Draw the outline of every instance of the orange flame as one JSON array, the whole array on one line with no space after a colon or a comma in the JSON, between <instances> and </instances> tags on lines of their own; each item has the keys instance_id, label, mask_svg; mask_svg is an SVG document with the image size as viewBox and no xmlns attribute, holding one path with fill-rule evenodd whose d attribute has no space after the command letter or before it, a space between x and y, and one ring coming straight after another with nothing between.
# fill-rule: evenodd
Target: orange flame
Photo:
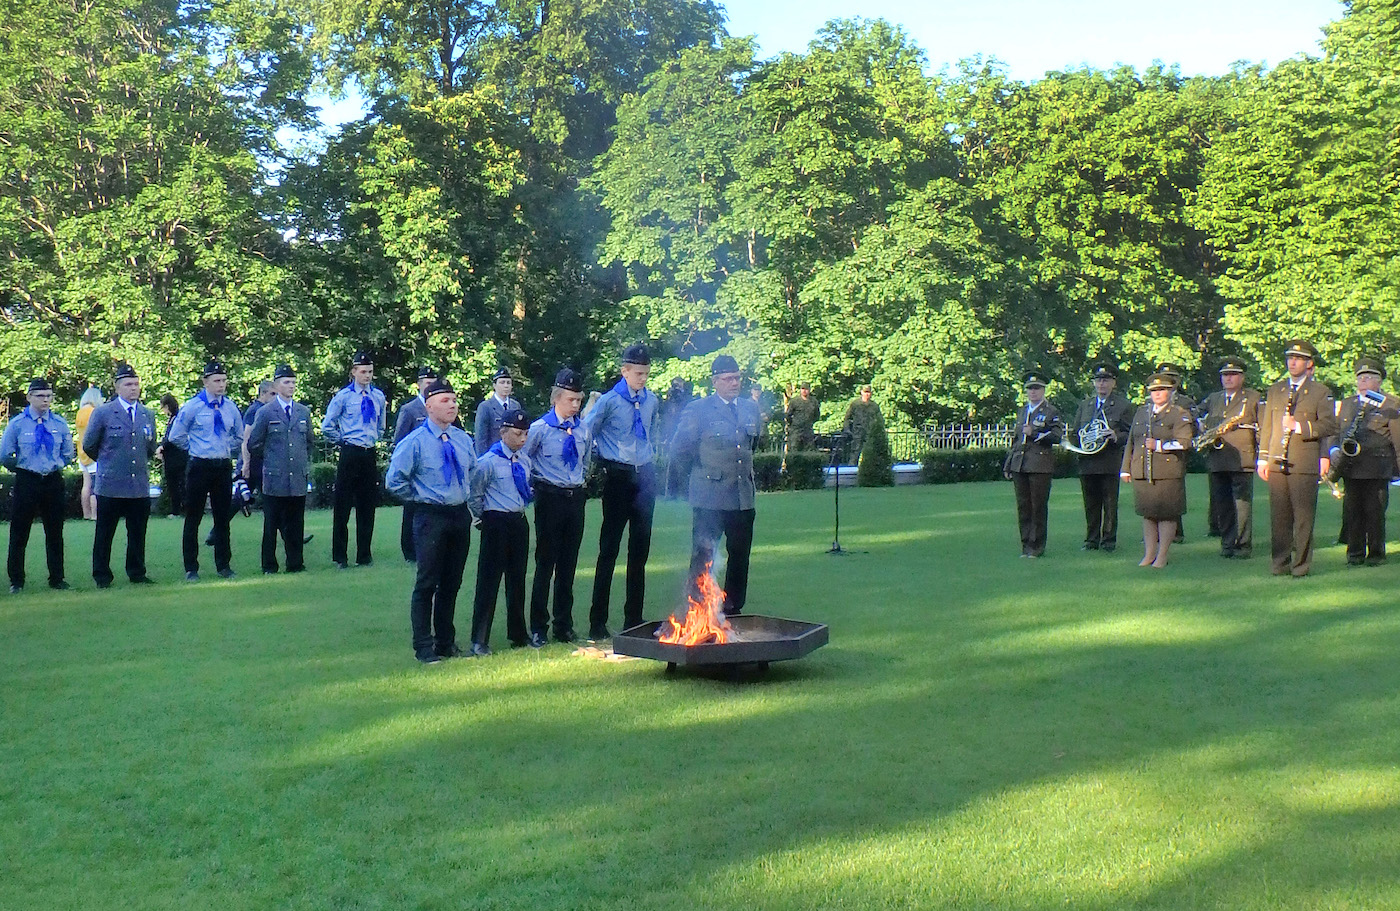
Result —
<instances>
[{"instance_id":1,"label":"orange flame","mask_svg":"<svg viewBox=\"0 0 1400 911\"><path fill-rule=\"evenodd\" d=\"M683 623L677 623L674 614L666 619L657 634L659 642L689 646L713 643L720 644L730 641L732 634L732 627L724 616L722 608L724 603L725 594L713 577L709 563L695 581L699 596L688 595L688 609Z\"/></svg>"}]
</instances>

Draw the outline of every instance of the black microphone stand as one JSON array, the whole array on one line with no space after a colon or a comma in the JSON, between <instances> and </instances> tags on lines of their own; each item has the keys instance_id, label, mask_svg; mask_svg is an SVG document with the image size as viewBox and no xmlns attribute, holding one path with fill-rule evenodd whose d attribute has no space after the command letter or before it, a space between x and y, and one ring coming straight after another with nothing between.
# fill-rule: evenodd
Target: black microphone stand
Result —
<instances>
[{"instance_id":1,"label":"black microphone stand","mask_svg":"<svg viewBox=\"0 0 1400 911\"><path fill-rule=\"evenodd\" d=\"M827 554L841 556L849 555L850 551L842 547L839 540L839 500L841 460L841 454L846 436L844 432L835 432L830 435L830 465L834 470L834 517L835 521L833 543Z\"/></svg>"}]
</instances>

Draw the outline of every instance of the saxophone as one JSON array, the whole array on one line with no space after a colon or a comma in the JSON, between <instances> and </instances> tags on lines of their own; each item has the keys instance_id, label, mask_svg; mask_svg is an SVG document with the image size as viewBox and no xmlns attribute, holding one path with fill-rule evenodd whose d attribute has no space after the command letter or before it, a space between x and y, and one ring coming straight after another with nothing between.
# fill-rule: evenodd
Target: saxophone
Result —
<instances>
[{"instance_id":1,"label":"saxophone","mask_svg":"<svg viewBox=\"0 0 1400 911\"><path fill-rule=\"evenodd\" d=\"M1242 404L1240 412L1226 419L1223 419L1214 426L1207 429L1191 440L1191 448L1195 450L1201 450L1208 445L1216 449L1221 449L1225 447L1224 435L1228 432L1241 426L1254 426L1244 424L1247 415L1248 403L1247 398Z\"/></svg>"},{"instance_id":2,"label":"saxophone","mask_svg":"<svg viewBox=\"0 0 1400 911\"><path fill-rule=\"evenodd\" d=\"M1339 456L1331 461L1326 477L1328 483L1334 486L1341 477L1347 461L1358 456L1362 448L1357 438L1362 427L1372 414L1385 405L1385 395L1375 391L1369 391L1361 394L1360 399L1362 403L1345 430L1339 438Z\"/></svg>"}]
</instances>

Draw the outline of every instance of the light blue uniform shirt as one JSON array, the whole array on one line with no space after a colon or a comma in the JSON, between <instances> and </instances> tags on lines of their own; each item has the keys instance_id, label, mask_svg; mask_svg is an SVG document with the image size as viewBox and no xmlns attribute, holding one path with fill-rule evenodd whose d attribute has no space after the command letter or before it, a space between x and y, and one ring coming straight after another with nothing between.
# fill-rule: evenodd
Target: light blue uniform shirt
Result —
<instances>
[{"instance_id":1,"label":"light blue uniform shirt","mask_svg":"<svg viewBox=\"0 0 1400 911\"><path fill-rule=\"evenodd\" d=\"M633 431L634 404L611 389L601 397L584 422L601 458L639 467L653 462L655 458L656 417L660 399L653 393L644 389L641 404L642 421L648 438L644 441L637 439Z\"/></svg>"},{"instance_id":2,"label":"light blue uniform shirt","mask_svg":"<svg viewBox=\"0 0 1400 911\"><path fill-rule=\"evenodd\" d=\"M237 456L241 449L243 426L241 413L226 395L218 401L217 409L223 418L224 432L218 435L214 428L214 408L197 396L187 401L174 418L167 436L170 443L187 451L191 458L212 459L227 459Z\"/></svg>"},{"instance_id":3,"label":"light blue uniform shirt","mask_svg":"<svg viewBox=\"0 0 1400 911\"><path fill-rule=\"evenodd\" d=\"M393 450L384 485L399 500L441 505L460 505L467 501L475 473L476 459L473 440L464 430L451 425L441 427L429 419L405 437ZM459 484L454 471L450 474L445 466L441 438L445 432L464 473L464 480Z\"/></svg>"},{"instance_id":4,"label":"light blue uniform shirt","mask_svg":"<svg viewBox=\"0 0 1400 911\"><path fill-rule=\"evenodd\" d=\"M524 513L526 506L515 485L511 466L513 461L519 461L524 467L528 479L532 464L522 448L516 451L513 460L504 459L489 451L476 460L476 469L471 479L471 495L468 502L473 515L479 518L486 511L492 511Z\"/></svg>"},{"instance_id":5,"label":"light blue uniform shirt","mask_svg":"<svg viewBox=\"0 0 1400 911\"><path fill-rule=\"evenodd\" d=\"M372 448L384 433L387 423L385 394L372 384L366 387L359 387L352 384L337 392L330 401L323 421L322 432L326 439L335 444L347 444L365 448ZM368 425L362 420L361 401L367 395L374 404L375 417Z\"/></svg>"},{"instance_id":6,"label":"light blue uniform shirt","mask_svg":"<svg viewBox=\"0 0 1400 911\"><path fill-rule=\"evenodd\" d=\"M39 422L32 417L30 408L26 407L9 422L0 441L0 465L13 470L17 468L45 475L60 469L76 460L76 449L71 431L64 419L51 410L44 415L43 422L54 438L52 452L44 448L35 451L35 437Z\"/></svg>"},{"instance_id":7,"label":"light blue uniform shirt","mask_svg":"<svg viewBox=\"0 0 1400 911\"><path fill-rule=\"evenodd\" d=\"M563 445L569 434L560 428L552 427L542 418L534 421L529 429L524 451L531 461L532 480L539 480L558 487L573 488L582 486L589 462L592 438L586 426L581 424L572 431L579 457L574 468L567 467L563 457Z\"/></svg>"}]
</instances>

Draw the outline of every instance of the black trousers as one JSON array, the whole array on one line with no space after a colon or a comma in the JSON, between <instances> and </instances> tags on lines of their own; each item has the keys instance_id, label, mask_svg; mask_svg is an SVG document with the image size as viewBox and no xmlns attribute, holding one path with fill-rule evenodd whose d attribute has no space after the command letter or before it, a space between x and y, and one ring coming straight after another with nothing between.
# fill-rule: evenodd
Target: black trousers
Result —
<instances>
[{"instance_id":1,"label":"black trousers","mask_svg":"<svg viewBox=\"0 0 1400 911\"><path fill-rule=\"evenodd\" d=\"M724 536L726 544L726 563L723 587L726 595L725 613L735 615L741 614L746 604L749 569L755 517L755 509L723 510L693 508L692 553L689 578L690 594L695 594L695 580L713 564L720 536Z\"/></svg>"},{"instance_id":2,"label":"black trousers","mask_svg":"<svg viewBox=\"0 0 1400 911\"><path fill-rule=\"evenodd\" d=\"M417 655L432 649L441 655L449 654L455 642L455 608L470 547L471 513L466 505L415 504L413 515L413 534L417 564L416 577L410 604L412 647Z\"/></svg>"},{"instance_id":3,"label":"black trousers","mask_svg":"<svg viewBox=\"0 0 1400 911\"><path fill-rule=\"evenodd\" d=\"M414 519L418 503L411 501L403 503L400 533L400 541L401 551L405 560L409 562L416 562L415 531Z\"/></svg>"},{"instance_id":4,"label":"black trousers","mask_svg":"<svg viewBox=\"0 0 1400 911\"><path fill-rule=\"evenodd\" d=\"M1209 473L1211 508L1215 513L1210 526L1219 529L1222 554L1233 556L1240 553L1247 554L1252 551L1252 523L1253 473L1249 471L1222 471Z\"/></svg>"},{"instance_id":5,"label":"black trousers","mask_svg":"<svg viewBox=\"0 0 1400 911\"><path fill-rule=\"evenodd\" d=\"M1048 520L1048 504L1052 477L1050 473L1013 472L1012 477L1015 493L1022 551L1022 555L1039 556L1045 552Z\"/></svg>"},{"instance_id":6,"label":"black trousers","mask_svg":"<svg viewBox=\"0 0 1400 911\"><path fill-rule=\"evenodd\" d=\"M44 530L46 558L50 586L64 583L64 551L63 530L65 495L61 472L56 471L43 475L17 468L15 474L7 565L10 584L22 587L25 583L25 555L33 521L39 517Z\"/></svg>"},{"instance_id":7,"label":"black trousers","mask_svg":"<svg viewBox=\"0 0 1400 911\"><path fill-rule=\"evenodd\" d=\"M145 552L146 535L150 514L150 501L148 497L125 498L97 496L96 501L96 516L92 562L93 580L100 584L110 584L114 577L110 564L112 547L118 523L125 520L127 536L125 570L129 579L134 580L146 577Z\"/></svg>"},{"instance_id":8,"label":"black trousers","mask_svg":"<svg viewBox=\"0 0 1400 911\"><path fill-rule=\"evenodd\" d=\"M1385 512L1388 505L1389 491L1389 481L1385 479L1360 479L1346 478L1342 507L1347 559L1350 564L1367 560L1379 562L1385 559Z\"/></svg>"},{"instance_id":9,"label":"black trousers","mask_svg":"<svg viewBox=\"0 0 1400 911\"><path fill-rule=\"evenodd\" d=\"M1086 519L1085 544L1110 550L1116 548L1120 483L1119 474L1089 474L1080 476Z\"/></svg>"},{"instance_id":10,"label":"black trousers","mask_svg":"<svg viewBox=\"0 0 1400 911\"><path fill-rule=\"evenodd\" d=\"M163 445L162 460L165 484L169 492L170 514L184 516L186 495L185 489L188 466L188 455L186 451L168 442Z\"/></svg>"},{"instance_id":11,"label":"black trousers","mask_svg":"<svg viewBox=\"0 0 1400 911\"><path fill-rule=\"evenodd\" d=\"M623 627L629 628L643 622L645 590L645 570L649 555L656 498L656 476L654 466L646 465L636 469L606 460L602 464L606 474L602 498L602 524L590 615L590 625L594 628L606 626L610 611L611 587L624 529L628 529L628 552L626 570L626 593L623 612Z\"/></svg>"},{"instance_id":12,"label":"black trousers","mask_svg":"<svg viewBox=\"0 0 1400 911\"><path fill-rule=\"evenodd\" d=\"M279 568L276 554L277 538L280 533L286 557L287 572L299 572L305 569L303 550L305 508L306 496L274 496L264 493L262 497L263 531L261 546L261 567L264 572L277 572Z\"/></svg>"},{"instance_id":13,"label":"black trousers","mask_svg":"<svg viewBox=\"0 0 1400 911\"><path fill-rule=\"evenodd\" d=\"M341 445L333 496L332 560L337 563L348 563L348 529L350 513L353 507L356 523L356 564L365 565L372 563L372 543L375 515L379 497L379 476L374 450L348 445Z\"/></svg>"},{"instance_id":14,"label":"black trousers","mask_svg":"<svg viewBox=\"0 0 1400 911\"><path fill-rule=\"evenodd\" d=\"M1310 570L1313 554L1313 538L1319 479L1317 474L1286 474L1275 468L1269 472L1268 484L1270 495L1272 571L1277 576L1289 571L1295 576L1306 575Z\"/></svg>"},{"instance_id":15,"label":"black trousers","mask_svg":"<svg viewBox=\"0 0 1400 911\"><path fill-rule=\"evenodd\" d=\"M525 645L528 639L525 621L525 579L529 545L529 524L523 513L487 511L481 516L480 547L472 625L472 643L488 645L498 592L504 578L506 601L507 635L513 645Z\"/></svg>"},{"instance_id":16,"label":"black trousers","mask_svg":"<svg viewBox=\"0 0 1400 911\"><path fill-rule=\"evenodd\" d=\"M186 482L185 522L183 527L182 546L185 572L199 572L199 530L203 517L205 499L209 500L213 518L214 557L217 570L222 571L231 567L230 523L233 512L231 487L232 483L232 462L227 459L206 459L190 457Z\"/></svg>"},{"instance_id":17,"label":"black trousers","mask_svg":"<svg viewBox=\"0 0 1400 911\"><path fill-rule=\"evenodd\" d=\"M530 601L530 627L533 632L544 634L550 621L549 600L552 579L554 600L553 627L556 637L564 637L573 633L574 582L580 548L584 533L586 494L585 488L561 488L536 480L535 523L535 570Z\"/></svg>"}]
</instances>

